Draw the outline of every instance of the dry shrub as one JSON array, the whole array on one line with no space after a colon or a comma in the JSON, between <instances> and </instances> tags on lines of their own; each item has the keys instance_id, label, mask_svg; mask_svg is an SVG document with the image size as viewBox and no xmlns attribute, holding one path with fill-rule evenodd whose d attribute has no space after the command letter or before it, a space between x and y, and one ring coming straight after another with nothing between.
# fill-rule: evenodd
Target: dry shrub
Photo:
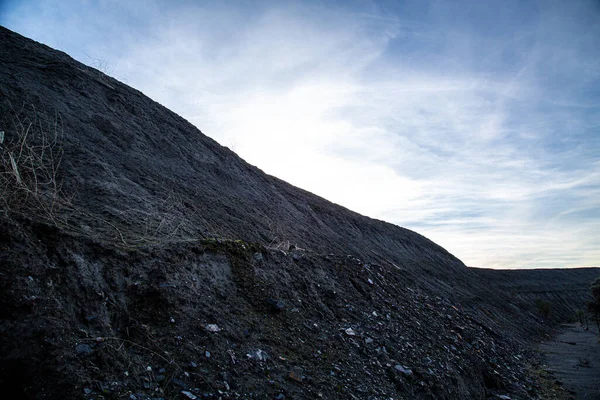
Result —
<instances>
[{"instance_id":1,"label":"dry shrub","mask_svg":"<svg viewBox=\"0 0 600 400\"><path fill-rule=\"evenodd\" d=\"M44 113L39 113L32 104L30 112L24 113L24 107L19 111L15 111L11 106L1 108L2 115L0 131L0 211L5 214L16 213L31 217L40 217L46 220L54 221L57 216L57 210L64 200L61 195L61 181L59 177L59 170L63 156L62 137L62 129L58 113L51 118Z\"/></svg>"}]
</instances>

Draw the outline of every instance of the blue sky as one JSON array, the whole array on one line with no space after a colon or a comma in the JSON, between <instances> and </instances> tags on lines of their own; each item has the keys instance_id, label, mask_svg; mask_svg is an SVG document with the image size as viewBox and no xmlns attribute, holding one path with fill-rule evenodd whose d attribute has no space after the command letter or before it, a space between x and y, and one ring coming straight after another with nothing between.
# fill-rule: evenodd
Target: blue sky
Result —
<instances>
[{"instance_id":1,"label":"blue sky","mask_svg":"<svg viewBox=\"0 0 600 400\"><path fill-rule=\"evenodd\" d=\"M17 1L0 2L0 24L58 49L129 84L189 120L207 134L263 170L363 214L411 228L437 242L471 266L501 268L600 266L600 3L596 1L319 1L309 2L261 1Z\"/></svg>"}]
</instances>

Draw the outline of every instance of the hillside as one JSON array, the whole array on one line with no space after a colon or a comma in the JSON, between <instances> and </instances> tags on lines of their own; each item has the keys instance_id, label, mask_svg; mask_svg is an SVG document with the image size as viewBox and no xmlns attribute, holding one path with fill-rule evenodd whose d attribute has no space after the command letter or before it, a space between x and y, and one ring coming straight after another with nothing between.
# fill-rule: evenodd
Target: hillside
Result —
<instances>
[{"instance_id":1,"label":"hillside","mask_svg":"<svg viewBox=\"0 0 600 400\"><path fill-rule=\"evenodd\" d=\"M600 274L600 268L583 268L579 269L554 270L550 269L522 270L507 270L473 269L474 272L490 282L502 291L528 304L533 304L537 299L548 303L550 307L549 318L556 321L565 321L574 318L577 310L586 310L587 303L590 299L590 285Z\"/></svg>"},{"instance_id":2,"label":"hillside","mask_svg":"<svg viewBox=\"0 0 600 400\"><path fill-rule=\"evenodd\" d=\"M473 271L441 247L417 233L383 222L367 218L263 173L177 115L128 86L61 53L0 27L0 131L4 132L2 147L0 239L0 389L18 393L18 398L52 399L149 398L355 398L364 399L465 398L484 399L499 395L538 399L544 383L530 373L534 364L528 343L551 329L539 315L529 297L515 296L497 284L493 272ZM585 286L590 272L574 272L572 280Z\"/></svg>"}]
</instances>

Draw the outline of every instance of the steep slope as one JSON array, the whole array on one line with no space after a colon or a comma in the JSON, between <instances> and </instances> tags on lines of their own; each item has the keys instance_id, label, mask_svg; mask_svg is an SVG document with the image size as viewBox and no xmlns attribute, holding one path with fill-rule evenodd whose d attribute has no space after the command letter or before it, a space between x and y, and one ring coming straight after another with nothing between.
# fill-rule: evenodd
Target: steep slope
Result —
<instances>
[{"instance_id":1,"label":"steep slope","mask_svg":"<svg viewBox=\"0 0 600 400\"><path fill-rule=\"evenodd\" d=\"M442 248L414 232L364 217L263 173L203 134L187 121L127 86L95 70L76 62L66 55L26 40L3 29L0 38L3 52L0 82L4 125L12 126L17 115L22 119L55 118L64 135L63 179L65 196L72 196L73 205L99 218L93 226L89 226L91 218L87 218L78 226L112 238L119 237L111 223L118 227L126 242L135 243L141 239L160 240L170 237L201 237L218 235L267 244L296 244L300 247L322 252L341 251L365 254L374 251L406 268L430 269L436 275L440 269L447 271L464 271L464 265ZM166 216L168 224L161 221Z\"/></svg>"},{"instance_id":2,"label":"steep slope","mask_svg":"<svg viewBox=\"0 0 600 400\"><path fill-rule=\"evenodd\" d=\"M201 133L188 122L137 91L54 50L0 27L0 131L4 132L2 147L0 239L0 389L20 392L19 398L287 398L484 398L498 394L515 394L521 398L536 398L540 384L528 375L527 336L548 332L531 303L494 288L487 277L473 271L441 247L415 232L365 217L267 175Z\"/></svg>"}]
</instances>

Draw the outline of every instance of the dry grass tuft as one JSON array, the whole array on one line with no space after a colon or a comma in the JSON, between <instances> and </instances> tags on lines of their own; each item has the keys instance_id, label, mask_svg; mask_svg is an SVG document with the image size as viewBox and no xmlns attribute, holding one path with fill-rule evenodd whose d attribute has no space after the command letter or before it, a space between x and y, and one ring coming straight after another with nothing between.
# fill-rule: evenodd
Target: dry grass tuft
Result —
<instances>
[{"instance_id":1,"label":"dry grass tuft","mask_svg":"<svg viewBox=\"0 0 600 400\"><path fill-rule=\"evenodd\" d=\"M62 128L58 112L52 117L40 112L32 105L27 115L23 112L25 107L18 111L13 108L3 110L2 126L0 126L0 210L3 214L16 213L29 216L35 215L49 221L56 222L57 210L65 200L61 194L62 190L59 172L63 156L62 137Z\"/></svg>"}]
</instances>

